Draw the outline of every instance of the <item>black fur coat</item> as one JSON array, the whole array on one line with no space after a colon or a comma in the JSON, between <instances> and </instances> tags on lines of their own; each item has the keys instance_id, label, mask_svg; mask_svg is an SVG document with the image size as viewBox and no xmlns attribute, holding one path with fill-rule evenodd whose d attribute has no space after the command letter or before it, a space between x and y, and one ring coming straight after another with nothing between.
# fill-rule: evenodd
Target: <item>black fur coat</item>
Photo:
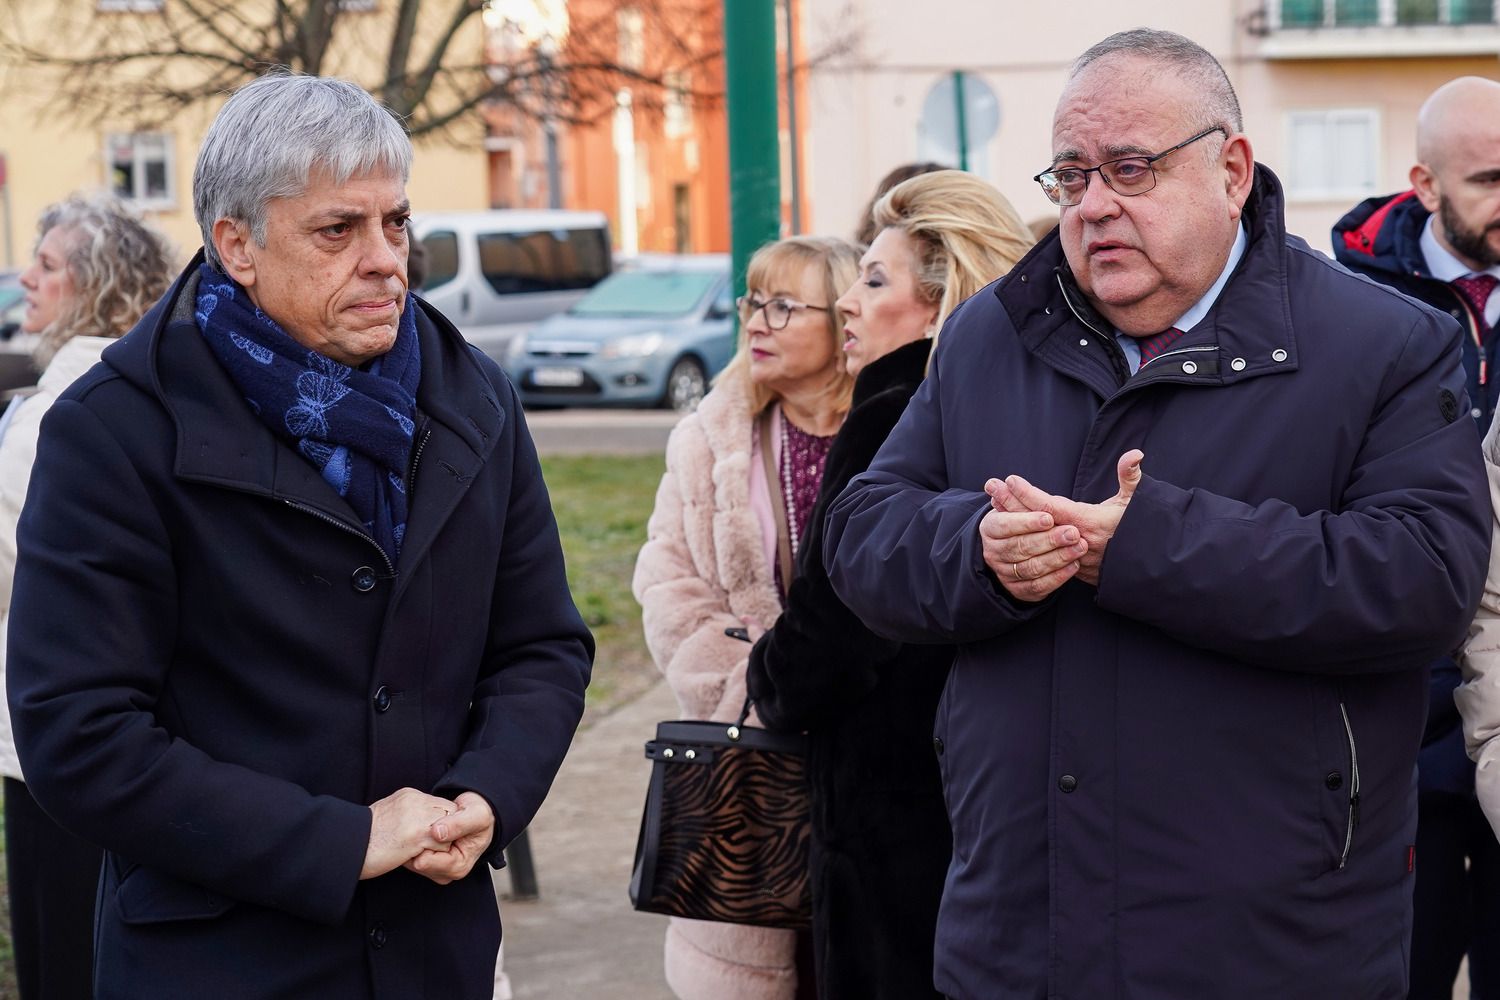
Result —
<instances>
[{"instance_id":1,"label":"black fur coat","mask_svg":"<svg viewBox=\"0 0 1500 1000\"><path fill-rule=\"evenodd\" d=\"M821 561L825 509L854 476L866 470L921 382L932 342L924 340L901 347L867 366L857 380L852 408L832 447L784 611L751 652L747 682L760 717L769 728L808 732L813 833L812 860L815 953L819 1000L905 1000L936 995L932 985L933 944L938 907L951 852L951 839L933 740L933 717L954 654L951 646L908 646L871 633L836 596Z\"/></svg>"}]
</instances>

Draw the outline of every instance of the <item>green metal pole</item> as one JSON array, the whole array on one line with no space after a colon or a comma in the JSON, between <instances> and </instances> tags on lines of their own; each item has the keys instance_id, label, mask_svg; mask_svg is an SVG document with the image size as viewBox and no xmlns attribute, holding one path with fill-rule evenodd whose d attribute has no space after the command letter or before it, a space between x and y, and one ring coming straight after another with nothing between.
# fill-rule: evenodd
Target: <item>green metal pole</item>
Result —
<instances>
[{"instance_id":1,"label":"green metal pole","mask_svg":"<svg viewBox=\"0 0 1500 1000\"><path fill-rule=\"evenodd\" d=\"M730 173L732 266L737 293L745 292L745 272L750 257L762 244L777 239L780 233L780 173L778 127L778 91L774 0L724 0L724 21Z\"/></svg>"},{"instance_id":2,"label":"green metal pole","mask_svg":"<svg viewBox=\"0 0 1500 1000\"><path fill-rule=\"evenodd\" d=\"M966 117L965 82L965 73L960 70L954 70L953 75L956 123L956 132L959 156L959 170L968 171L968 133Z\"/></svg>"}]
</instances>

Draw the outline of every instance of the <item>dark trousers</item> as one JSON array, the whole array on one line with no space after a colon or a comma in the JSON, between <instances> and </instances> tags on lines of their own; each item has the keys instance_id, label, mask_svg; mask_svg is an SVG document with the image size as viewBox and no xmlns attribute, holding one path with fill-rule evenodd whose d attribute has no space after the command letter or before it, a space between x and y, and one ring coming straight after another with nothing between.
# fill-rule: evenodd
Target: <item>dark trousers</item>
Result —
<instances>
[{"instance_id":1,"label":"dark trousers","mask_svg":"<svg viewBox=\"0 0 1500 1000\"><path fill-rule=\"evenodd\" d=\"M1500 1000L1500 844L1473 796L1430 791L1420 791L1414 895L1414 919L1409 1000L1450 1000L1461 961L1467 952L1472 1000Z\"/></svg>"},{"instance_id":2,"label":"dark trousers","mask_svg":"<svg viewBox=\"0 0 1500 1000\"><path fill-rule=\"evenodd\" d=\"M103 851L63 830L40 809L23 783L8 777L4 779L4 811L7 871L15 964L21 1000L88 1000L92 997L93 921Z\"/></svg>"}]
</instances>

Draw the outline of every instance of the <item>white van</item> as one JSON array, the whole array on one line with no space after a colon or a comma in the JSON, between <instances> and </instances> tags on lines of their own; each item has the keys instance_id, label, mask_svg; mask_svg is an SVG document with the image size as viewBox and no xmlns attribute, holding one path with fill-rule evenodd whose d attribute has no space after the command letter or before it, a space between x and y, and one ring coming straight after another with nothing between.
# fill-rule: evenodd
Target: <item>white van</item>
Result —
<instances>
[{"instance_id":1,"label":"white van","mask_svg":"<svg viewBox=\"0 0 1500 1000\"><path fill-rule=\"evenodd\" d=\"M413 215L413 231L426 248L428 273L420 293L454 323L470 342L497 360L503 359L508 340L549 316L566 309L612 271L611 244L607 219L603 213L553 210L496 210L480 212L436 212Z\"/></svg>"}]
</instances>

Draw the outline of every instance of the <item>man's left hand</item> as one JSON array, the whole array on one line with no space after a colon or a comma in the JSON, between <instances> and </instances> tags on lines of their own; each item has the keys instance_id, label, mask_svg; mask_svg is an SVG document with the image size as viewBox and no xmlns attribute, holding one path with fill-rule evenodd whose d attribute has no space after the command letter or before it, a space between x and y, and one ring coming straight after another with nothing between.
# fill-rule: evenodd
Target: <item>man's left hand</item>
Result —
<instances>
[{"instance_id":1,"label":"man's left hand","mask_svg":"<svg viewBox=\"0 0 1500 1000\"><path fill-rule=\"evenodd\" d=\"M1100 566L1107 547L1142 477L1141 464L1145 455L1138 449L1132 449L1119 458L1117 465L1118 493L1099 504L1082 503L1042 491L1018 475L1009 476L1005 481L1006 490L999 496L991 497L995 505L1011 512L1033 511L1050 513L1058 525L1074 525L1087 543L1087 550L1080 559L1076 578L1093 586L1098 587Z\"/></svg>"},{"instance_id":2,"label":"man's left hand","mask_svg":"<svg viewBox=\"0 0 1500 1000\"><path fill-rule=\"evenodd\" d=\"M489 847L494 835L495 817L487 799L473 792L463 792L454 799L457 811L433 823L430 830L433 838L448 845L446 850L425 850L404 866L442 886L465 877Z\"/></svg>"}]
</instances>

